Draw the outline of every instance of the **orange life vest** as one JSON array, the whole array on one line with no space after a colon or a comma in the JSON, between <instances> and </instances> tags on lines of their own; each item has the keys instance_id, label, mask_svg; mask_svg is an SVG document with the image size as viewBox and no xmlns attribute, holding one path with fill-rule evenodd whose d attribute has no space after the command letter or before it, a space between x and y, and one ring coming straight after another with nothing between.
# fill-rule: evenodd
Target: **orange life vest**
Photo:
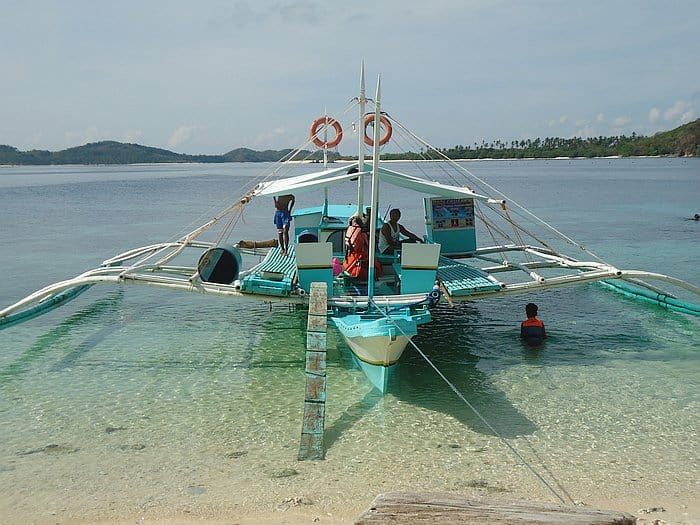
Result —
<instances>
[{"instance_id":1,"label":"orange life vest","mask_svg":"<svg viewBox=\"0 0 700 525\"><path fill-rule=\"evenodd\" d=\"M367 279L369 266L369 236L368 232L363 231L359 225L353 223L347 230L345 235L346 247L346 255L343 264L343 269L351 276L360 279ZM375 278L381 275L382 268L380 263L375 260Z\"/></svg>"},{"instance_id":2,"label":"orange life vest","mask_svg":"<svg viewBox=\"0 0 700 525\"><path fill-rule=\"evenodd\" d=\"M544 324L541 320L533 317L527 319L521 323L521 336L529 342L541 342L546 336Z\"/></svg>"}]
</instances>

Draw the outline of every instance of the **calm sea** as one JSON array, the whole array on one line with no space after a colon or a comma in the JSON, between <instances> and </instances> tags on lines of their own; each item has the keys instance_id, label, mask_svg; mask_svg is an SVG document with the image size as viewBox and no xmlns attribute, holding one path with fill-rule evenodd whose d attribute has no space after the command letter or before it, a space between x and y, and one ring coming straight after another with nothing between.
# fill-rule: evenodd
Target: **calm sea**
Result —
<instances>
[{"instance_id":1,"label":"calm sea","mask_svg":"<svg viewBox=\"0 0 700 525\"><path fill-rule=\"evenodd\" d=\"M394 490L425 490L558 501L498 437L506 439L561 496L598 506L623 501L628 511L662 504L695 516L699 499L700 325L697 319L631 301L595 284L524 296L439 307L440 313L414 340L492 426L488 429L409 346L388 396L375 396L359 370L354 369L338 333L330 330L325 462L297 462L304 389L305 313L291 308L135 287L94 287L75 301L44 316L0 332L0 523L57 523L84 516L90 519L178 514L203 517L248 509L281 510L301 502L327 520L344 508L359 512L379 493ZM5 306L47 284L74 276L129 248L169 239L210 216L214 205L224 205L268 167L255 164L0 168L0 305ZM686 219L700 211L700 159L600 159L594 160L499 161L465 163L469 169L616 266L666 273L700 285L700 222ZM528 301L537 302L550 337L539 352L521 347L518 328ZM246 214L240 238L274 238L270 202ZM406 227L421 233L422 204L411 195L398 192L383 200L382 207L401 206ZM297 207L316 204L300 194Z\"/></svg>"}]
</instances>

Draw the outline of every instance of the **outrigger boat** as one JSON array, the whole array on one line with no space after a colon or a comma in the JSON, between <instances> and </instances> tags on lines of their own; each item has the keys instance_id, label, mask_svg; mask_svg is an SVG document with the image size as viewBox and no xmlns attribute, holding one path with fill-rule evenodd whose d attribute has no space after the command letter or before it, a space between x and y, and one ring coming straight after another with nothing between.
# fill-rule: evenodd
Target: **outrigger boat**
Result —
<instances>
[{"instance_id":1,"label":"outrigger boat","mask_svg":"<svg viewBox=\"0 0 700 525\"><path fill-rule=\"evenodd\" d=\"M344 136L341 121L326 115L316 120L306 141L216 216L177 240L137 248L108 259L99 267L46 287L0 311L0 329L23 322L67 302L97 283L138 284L203 294L307 305L312 282L326 283L328 317L343 336L356 361L377 389L386 392L389 376L420 326L431 321L431 307L442 300L452 303L513 294L533 293L551 288L600 281L628 295L690 315L700 315L700 306L652 286L648 281L662 281L691 295L700 296L698 286L663 274L634 270L623 270L606 263L471 173L463 165L448 158L381 109L381 89L379 80L374 101L365 97L364 70L361 75L360 93L345 114L357 118L358 159L329 166L328 150L337 146ZM276 242L232 241L236 225L247 208L262 200L271 209L269 197L301 193L322 189L325 197L319 206L294 211L293 244L285 254ZM399 252L389 255L378 253L377 242L384 220L379 216L380 192L393 186L418 193L423 200L426 228L422 243L405 244ZM361 216L369 226L366 276L358 277L347 271L349 220ZM381 148L396 136L427 156L412 175L394 170L391 163L381 161ZM299 170L299 161L308 160L310 143L323 150L323 168L308 174L286 176L290 169ZM357 197L354 204L344 205L329 203L328 188L339 185ZM592 260L577 260L557 248L557 240L586 252ZM491 239L491 245L478 245L477 234ZM365 161L366 148L371 152L371 161ZM365 202L366 189L370 189L370 200Z\"/></svg>"}]
</instances>

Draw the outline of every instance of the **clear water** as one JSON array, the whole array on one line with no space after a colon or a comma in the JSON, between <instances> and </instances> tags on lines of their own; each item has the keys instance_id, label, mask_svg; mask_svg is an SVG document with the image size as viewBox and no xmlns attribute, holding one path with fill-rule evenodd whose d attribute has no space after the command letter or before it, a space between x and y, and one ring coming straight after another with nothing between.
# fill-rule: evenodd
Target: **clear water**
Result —
<instances>
[{"instance_id":1,"label":"clear water","mask_svg":"<svg viewBox=\"0 0 700 525\"><path fill-rule=\"evenodd\" d=\"M466 494L557 501L551 493L493 433L501 434L563 497L629 511L662 504L687 516L685 523L699 519L700 324L698 320L628 300L593 284L531 295L440 307L441 312L414 340L490 424L488 428L411 348L407 350L388 395L378 398L352 364L338 334L330 331L325 462L297 462L304 386L305 313L288 308L133 287L95 287L59 310L0 333L0 523L50 523L141 516L185 515L207 517L249 510L284 511L286 498L303 497L319 515L357 515L378 493L394 490L455 491ZM204 216L264 170L264 165L226 165L0 168L0 304L7 305L46 284L78 274L120 251L169 238ZM700 162L697 158L470 162L467 167L613 264L667 273L698 284L700 223L685 219L700 210ZM521 347L518 335L525 302L537 301L550 337L538 352ZM272 205L248 213L241 236L260 239L273 237ZM406 227L421 232L421 203L398 191L382 207L401 206ZM297 206L316 204L299 195Z\"/></svg>"}]
</instances>

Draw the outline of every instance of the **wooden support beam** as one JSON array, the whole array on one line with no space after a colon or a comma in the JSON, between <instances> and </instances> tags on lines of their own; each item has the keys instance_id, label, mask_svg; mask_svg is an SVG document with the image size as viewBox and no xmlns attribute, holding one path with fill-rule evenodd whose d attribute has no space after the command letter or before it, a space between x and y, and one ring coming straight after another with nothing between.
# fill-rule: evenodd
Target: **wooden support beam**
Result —
<instances>
[{"instance_id":1,"label":"wooden support beam","mask_svg":"<svg viewBox=\"0 0 700 525\"><path fill-rule=\"evenodd\" d=\"M619 511L602 510L583 506L568 506L534 502L470 499L455 494L439 493L388 493L377 496L368 509L355 521L355 525L409 525L435 523L457 525L536 525L633 525L637 522L635 516Z\"/></svg>"},{"instance_id":2,"label":"wooden support beam","mask_svg":"<svg viewBox=\"0 0 700 525\"><path fill-rule=\"evenodd\" d=\"M307 329L306 362L305 370L306 382L303 423L298 460L324 460L325 452L323 445L323 439L325 415L326 381L326 339L327 317L327 283L315 283L311 283Z\"/></svg>"}]
</instances>

